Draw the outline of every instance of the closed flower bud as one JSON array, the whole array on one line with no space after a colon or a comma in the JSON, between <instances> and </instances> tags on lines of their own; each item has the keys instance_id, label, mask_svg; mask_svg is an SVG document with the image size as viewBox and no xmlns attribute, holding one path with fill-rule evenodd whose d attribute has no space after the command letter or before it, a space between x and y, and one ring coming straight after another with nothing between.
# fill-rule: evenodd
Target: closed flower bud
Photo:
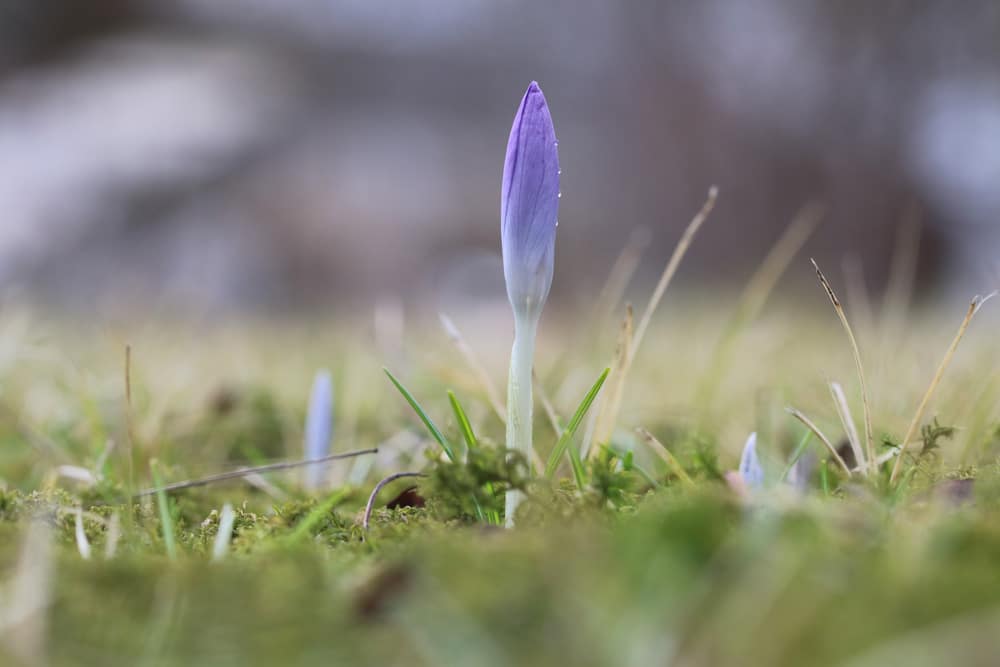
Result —
<instances>
[{"instance_id":1,"label":"closed flower bud","mask_svg":"<svg viewBox=\"0 0 1000 667\"><path fill-rule=\"evenodd\" d=\"M332 407L333 397L332 378L328 371L322 370L316 373L310 396L305 427L304 456L305 460L315 460L327 456L329 452L333 423ZM307 489L314 490L322 486L325 470L324 466L315 465L305 468L304 483Z\"/></svg>"},{"instance_id":2,"label":"closed flower bud","mask_svg":"<svg viewBox=\"0 0 1000 667\"><path fill-rule=\"evenodd\" d=\"M553 276L555 240L559 199L559 167L557 145L553 124L545 98L536 82L531 82L515 115L508 143L503 173L501 197L501 238L504 272L508 295L516 317L537 320L548 295Z\"/></svg>"},{"instance_id":3,"label":"closed flower bud","mask_svg":"<svg viewBox=\"0 0 1000 667\"><path fill-rule=\"evenodd\" d=\"M742 454L739 469L740 476L747 487L752 490L756 490L762 488L764 484L764 472L757 451L757 435L755 432L750 434L745 444Z\"/></svg>"}]
</instances>

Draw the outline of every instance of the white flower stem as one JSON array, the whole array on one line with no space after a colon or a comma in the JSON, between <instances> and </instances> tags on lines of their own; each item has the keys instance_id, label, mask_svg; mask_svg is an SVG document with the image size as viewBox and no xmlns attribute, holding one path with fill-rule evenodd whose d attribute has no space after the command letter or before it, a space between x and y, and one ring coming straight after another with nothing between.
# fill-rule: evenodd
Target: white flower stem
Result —
<instances>
[{"instance_id":1,"label":"white flower stem","mask_svg":"<svg viewBox=\"0 0 1000 667\"><path fill-rule=\"evenodd\" d=\"M511 450L519 450L530 464L532 447L532 371L537 324L537 319L515 317L515 332L512 350L508 389L506 447ZM506 524L508 528L513 526L515 512L523 497L523 493L519 491L508 491L505 500L505 510Z\"/></svg>"}]
</instances>

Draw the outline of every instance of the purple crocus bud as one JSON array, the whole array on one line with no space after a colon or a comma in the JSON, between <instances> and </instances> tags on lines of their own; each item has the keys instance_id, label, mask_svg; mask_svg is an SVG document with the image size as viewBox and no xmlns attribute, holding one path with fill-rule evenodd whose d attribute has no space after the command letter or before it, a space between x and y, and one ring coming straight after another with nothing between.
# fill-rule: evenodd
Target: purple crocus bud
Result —
<instances>
[{"instance_id":1,"label":"purple crocus bud","mask_svg":"<svg viewBox=\"0 0 1000 667\"><path fill-rule=\"evenodd\" d=\"M321 370L315 376L310 397L305 426L304 456L305 460L314 460L328 456L333 424L332 407L333 397L332 379L329 371ZM306 468L304 475L304 483L307 488L313 490L321 487L326 469L320 465L314 465Z\"/></svg>"},{"instance_id":2,"label":"purple crocus bud","mask_svg":"<svg viewBox=\"0 0 1000 667\"><path fill-rule=\"evenodd\" d=\"M548 295L553 276L555 239L559 198L559 167L556 136L546 100L536 81L532 82L525 93L514 119L507 147L501 191L501 238L504 274L509 298L517 318L526 317L536 321Z\"/></svg>"},{"instance_id":3,"label":"purple crocus bud","mask_svg":"<svg viewBox=\"0 0 1000 667\"><path fill-rule=\"evenodd\" d=\"M745 444L742 454L739 469L740 476L747 487L752 490L762 488L764 483L764 472L759 459L756 448L757 444L757 434L755 432L750 434Z\"/></svg>"}]
</instances>

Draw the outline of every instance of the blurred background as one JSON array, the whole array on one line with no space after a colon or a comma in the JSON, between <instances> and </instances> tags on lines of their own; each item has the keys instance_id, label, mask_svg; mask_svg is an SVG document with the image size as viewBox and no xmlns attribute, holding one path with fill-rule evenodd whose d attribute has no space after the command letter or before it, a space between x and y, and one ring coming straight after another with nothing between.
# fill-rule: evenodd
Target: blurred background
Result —
<instances>
[{"instance_id":1,"label":"blurred background","mask_svg":"<svg viewBox=\"0 0 1000 667\"><path fill-rule=\"evenodd\" d=\"M920 232L918 286L924 296L989 290L1000 272L1000 2L973 0L963 3L848 0L705 0L698 2L463 1L273 0L103 0L93 3L4 0L0 10L0 288L76 313L184 311L215 314L361 306L404 301L503 300L498 213L502 159L513 113L528 82L537 78L547 95L560 140L563 183L554 302L584 304L601 285L633 230L645 230L646 254L636 285L651 282L711 184L720 186L719 204L685 262L679 283L740 286L804 204L816 201L826 209L823 223L802 252L827 263L838 277L844 259L853 262L874 294L884 288L895 247ZM803 257L785 279L817 289Z\"/></svg>"}]
</instances>

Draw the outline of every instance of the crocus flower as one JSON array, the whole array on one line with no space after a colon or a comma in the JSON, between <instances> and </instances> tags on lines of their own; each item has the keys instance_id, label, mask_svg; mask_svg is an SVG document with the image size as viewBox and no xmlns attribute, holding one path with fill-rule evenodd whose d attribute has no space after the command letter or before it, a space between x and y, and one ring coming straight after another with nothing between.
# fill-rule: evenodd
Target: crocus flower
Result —
<instances>
[{"instance_id":1,"label":"crocus flower","mask_svg":"<svg viewBox=\"0 0 1000 667\"><path fill-rule=\"evenodd\" d=\"M811 468L814 457L808 452L801 454L779 482L774 476L768 481L763 466L757 451L757 433L750 434L743 449L738 470L727 472L725 476L727 483L740 498L746 501L751 500L754 494L767 488L776 489L783 486L789 487L801 496L807 492Z\"/></svg>"},{"instance_id":2,"label":"crocus flower","mask_svg":"<svg viewBox=\"0 0 1000 667\"><path fill-rule=\"evenodd\" d=\"M501 186L501 239L504 274L508 296L514 313L515 327L508 388L507 429L506 446L510 449L517 449L529 457L532 451L532 370L537 324L552 282L559 196L559 168L556 137L546 101L536 82L531 82L515 115L508 142ZM521 499L521 492L511 491L506 496L506 523L513 526L514 514Z\"/></svg>"},{"instance_id":3,"label":"crocus flower","mask_svg":"<svg viewBox=\"0 0 1000 667\"><path fill-rule=\"evenodd\" d=\"M328 455L332 432L332 380L329 371L321 370L315 376L310 397L305 427L304 456L306 460L315 460ZM324 469L321 465L306 466L304 474L304 484L306 488L314 490L322 484Z\"/></svg>"},{"instance_id":4,"label":"crocus flower","mask_svg":"<svg viewBox=\"0 0 1000 667\"><path fill-rule=\"evenodd\" d=\"M501 189L501 238L504 273L508 295L517 318L538 320L552 282L559 196L559 165L556 139L553 124L544 95L536 82L532 82L523 97L514 119L507 146Z\"/></svg>"},{"instance_id":5,"label":"crocus flower","mask_svg":"<svg viewBox=\"0 0 1000 667\"><path fill-rule=\"evenodd\" d=\"M739 468L739 472L742 480L748 488L754 490L762 488L764 484L764 472L757 451L757 433L751 433L746 442L742 453Z\"/></svg>"}]
</instances>

